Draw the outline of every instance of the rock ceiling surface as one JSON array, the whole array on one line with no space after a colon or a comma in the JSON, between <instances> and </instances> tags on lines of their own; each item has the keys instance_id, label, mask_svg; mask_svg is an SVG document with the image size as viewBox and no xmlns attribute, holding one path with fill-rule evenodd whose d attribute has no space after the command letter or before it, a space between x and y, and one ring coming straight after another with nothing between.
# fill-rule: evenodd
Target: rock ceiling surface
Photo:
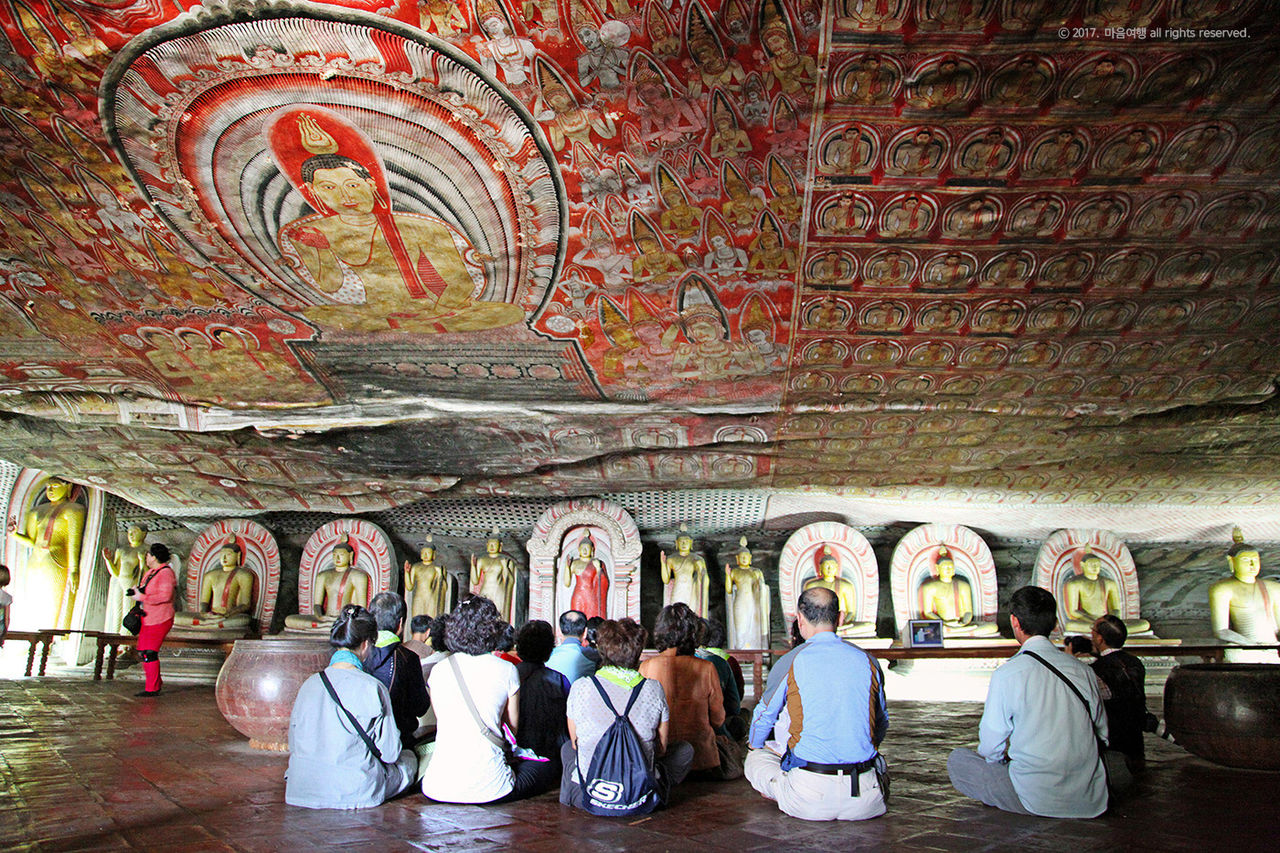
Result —
<instances>
[{"instance_id":1,"label":"rock ceiling surface","mask_svg":"<svg viewBox=\"0 0 1280 853\"><path fill-rule=\"evenodd\" d=\"M97 485L159 511L221 513L270 509L370 512L435 496L534 496L676 489L809 489L816 493L1002 495L1025 502L1258 506L1276 492L1277 259L1280 60L1274 5L1265 2L933 0L584 0L163 4L155 0L3 0L0 48L0 457Z\"/></svg>"}]
</instances>

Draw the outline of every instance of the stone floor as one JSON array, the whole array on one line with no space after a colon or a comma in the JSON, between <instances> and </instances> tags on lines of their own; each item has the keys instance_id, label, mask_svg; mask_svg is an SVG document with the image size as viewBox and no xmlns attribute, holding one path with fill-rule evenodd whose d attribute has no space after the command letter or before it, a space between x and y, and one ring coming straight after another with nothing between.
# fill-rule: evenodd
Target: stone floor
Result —
<instances>
[{"instance_id":1,"label":"stone floor","mask_svg":"<svg viewBox=\"0 0 1280 853\"><path fill-rule=\"evenodd\" d=\"M254 751L218 714L211 686L168 685L160 699L135 699L136 681L94 682L78 676L0 680L0 850L270 851L347 849L376 851L517 849L524 851L759 849L909 849L913 851L1138 851L1277 850L1275 795L1280 788L1280 774L1231 770L1194 758L1175 745L1149 736L1150 770L1136 795L1094 821L1056 820L1008 815L959 797L947 784L945 761L948 749L974 741L980 703L890 701L891 733L883 748L894 774L889 815L861 824L808 823L783 816L743 782L683 785L672 808L632 823L595 818L560 806L554 795L500 807L447 806L410 794L376 809L354 812L310 811L283 804L284 755Z\"/></svg>"}]
</instances>

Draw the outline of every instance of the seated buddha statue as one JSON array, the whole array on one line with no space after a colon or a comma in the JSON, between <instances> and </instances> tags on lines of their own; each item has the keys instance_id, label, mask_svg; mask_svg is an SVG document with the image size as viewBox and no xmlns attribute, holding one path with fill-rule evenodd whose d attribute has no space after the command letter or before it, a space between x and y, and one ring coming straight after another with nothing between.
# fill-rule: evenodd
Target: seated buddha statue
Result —
<instances>
[{"instance_id":1,"label":"seated buddha statue","mask_svg":"<svg viewBox=\"0 0 1280 853\"><path fill-rule=\"evenodd\" d=\"M829 589L838 595L841 623L836 632L840 637L866 637L875 636L875 621L853 621L857 614L857 590L855 584L843 577L838 559L828 546L824 545L818 568L818 575L805 581L801 591L817 587Z\"/></svg>"},{"instance_id":2,"label":"seated buddha statue","mask_svg":"<svg viewBox=\"0 0 1280 853\"><path fill-rule=\"evenodd\" d=\"M940 546L935 559L933 577L921 584L919 592L921 618L942 620L944 637L992 637L1000 635L998 627L994 622L974 621L972 588L967 580L955 576L954 562L945 546Z\"/></svg>"},{"instance_id":3,"label":"seated buddha statue","mask_svg":"<svg viewBox=\"0 0 1280 853\"><path fill-rule=\"evenodd\" d=\"M250 625L250 613L253 607L254 572L241 567L242 553L241 547L232 540L223 545L219 552L219 566L205 573L201 580L198 612L179 611L175 614L174 625L185 629L204 630L247 629Z\"/></svg>"},{"instance_id":4,"label":"seated buddha statue","mask_svg":"<svg viewBox=\"0 0 1280 853\"><path fill-rule=\"evenodd\" d=\"M354 566L354 550L346 537L336 544L331 551L332 567L315 575L312 596L312 614L294 614L286 617L285 626L289 629L328 634L334 621L346 604L354 604L364 607L368 604L369 575Z\"/></svg>"},{"instance_id":5,"label":"seated buddha statue","mask_svg":"<svg viewBox=\"0 0 1280 853\"><path fill-rule=\"evenodd\" d=\"M1272 644L1277 642L1277 629L1280 624L1280 583L1259 577L1261 566L1260 554L1256 548L1244 542L1240 529L1236 528L1233 535L1234 543L1226 555L1233 577L1214 582L1209 589L1211 627L1215 636L1225 642L1244 645L1255 644ZM1273 662L1275 656L1272 652L1269 657Z\"/></svg>"},{"instance_id":6,"label":"seated buddha statue","mask_svg":"<svg viewBox=\"0 0 1280 853\"><path fill-rule=\"evenodd\" d=\"M1107 613L1121 617L1121 599L1119 585L1115 579L1101 576L1102 560L1086 546L1080 560L1081 575L1069 578L1063 585L1063 598L1066 614L1066 620L1063 626L1064 632L1089 634L1095 621ZM1140 619L1123 619L1130 636L1151 631L1149 621Z\"/></svg>"}]
</instances>

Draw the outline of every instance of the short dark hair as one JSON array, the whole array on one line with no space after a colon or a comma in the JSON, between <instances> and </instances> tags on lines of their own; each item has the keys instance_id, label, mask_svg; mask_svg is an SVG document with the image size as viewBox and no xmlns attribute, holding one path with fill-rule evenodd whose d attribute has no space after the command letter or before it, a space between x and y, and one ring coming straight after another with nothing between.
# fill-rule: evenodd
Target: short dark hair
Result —
<instances>
[{"instance_id":1,"label":"short dark hair","mask_svg":"<svg viewBox=\"0 0 1280 853\"><path fill-rule=\"evenodd\" d=\"M605 621L603 617L598 616L594 616L587 619L585 631L583 636L588 645L595 647L597 640L597 633L599 625Z\"/></svg>"},{"instance_id":2,"label":"short dark hair","mask_svg":"<svg viewBox=\"0 0 1280 853\"><path fill-rule=\"evenodd\" d=\"M561 614L559 618L559 627L562 634L568 637L581 637L586 629L587 621L585 614L580 611L574 610L568 610Z\"/></svg>"},{"instance_id":3,"label":"short dark hair","mask_svg":"<svg viewBox=\"0 0 1280 853\"><path fill-rule=\"evenodd\" d=\"M724 647L727 641L727 635L725 627L722 623L717 620L709 619L703 620L705 628L703 639L703 645L712 648L720 648Z\"/></svg>"},{"instance_id":4,"label":"short dark hair","mask_svg":"<svg viewBox=\"0 0 1280 853\"><path fill-rule=\"evenodd\" d=\"M495 603L485 596L473 595L460 603L447 618L445 637L449 651L472 655L488 654L495 650L503 626Z\"/></svg>"},{"instance_id":5,"label":"short dark hair","mask_svg":"<svg viewBox=\"0 0 1280 853\"><path fill-rule=\"evenodd\" d=\"M155 558L159 562L163 564L169 562L171 558L171 553L168 547L162 543L157 542L151 544L149 548L149 554Z\"/></svg>"},{"instance_id":6,"label":"short dark hair","mask_svg":"<svg viewBox=\"0 0 1280 853\"><path fill-rule=\"evenodd\" d=\"M447 652L448 648L445 635L447 622L446 616L438 616L431 620L429 631L429 642L431 647L434 652Z\"/></svg>"},{"instance_id":7,"label":"short dark hair","mask_svg":"<svg viewBox=\"0 0 1280 853\"><path fill-rule=\"evenodd\" d=\"M510 623L502 622L500 632L496 644L495 651L508 652L515 648L516 642L516 633L515 629Z\"/></svg>"},{"instance_id":8,"label":"short dark hair","mask_svg":"<svg viewBox=\"0 0 1280 853\"><path fill-rule=\"evenodd\" d=\"M1107 613L1095 621L1093 628L1109 649L1118 649L1123 647L1127 639L1128 630L1123 620L1113 614Z\"/></svg>"},{"instance_id":9,"label":"short dark hair","mask_svg":"<svg viewBox=\"0 0 1280 853\"><path fill-rule=\"evenodd\" d=\"M420 614L412 617L410 624L410 630L412 634L428 633L431 628L433 620L431 616L424 614Z\"/></svg>"},{"instance_id":10,"label":"short dark hair","mask_svg":"<svg viewBox=\"0 0 1280 853\"><path fill-rule=\"evenodd\" d=\"M529 620L522 625L516 636L516 648L518 656L525 662L537 664L544 663L548 660L554 648L555 641L554 632L550 623L543 620Z\"/></svg>"},{"instance_id":11,"label":"short dark hair","mask_svg":"<svg viewBox=\"0 0 1280 853\"><path fill-rule=\"evenodd\" d=\"M803 592L798 600L798 611L810 625L836 627L839 619L839 600L837 595L831 590L824 587L814 587Z\"/></svg>"},{"instance_id":12,"label":"short dark hair","mask_svg":"<svg viewBox=\"0 0 1280 853\"><path fill-rule=\"evenodd\" d=\"M1030 635L1048 636L1053 630L1057 622L1056 609L1056 602L1053 595L1045 589L1034 586L1024 586L1014 592L1010 599L1009 610L1011 616L1017 618L1023 633Z\"/></svg>"},{"instance_id":13,"label":"short dark hair","mask_svg":"<svg viewBox=\"0 0 1280 853\"><path fill-rule=\"evenodd\" d=\"M637 669L640 657L648 637L648 633L644 627L629 617L619 620L605 620L597 630L597 647L601 655L602 665L615 666L627 669Z\"/></svg>"},{"instance_id":14,"label":"short dark hair","mask_svg":"<svg viewBox=\"0 0 1280 853\"><path fill-rule=\"evenodd\" d=\"M1064 644L1069 652L1074 655L1085 653L1090 653L1093 649L1090 639L1080 635L1076 635L1065 638Z\"/></svg>"},{"instance_id":15,"label":"short dark hair","mask_svg":"<svg viewBox=\"0 0 1280 853\"><path fill-rule=\"evenodd\" d=\"M662 607L655 622L654 635L654 643L659 652L669 648L676 648L679 655L693 655L696 647L699 618L683 601Z\"/></svg>"},{"instance_id":16,"label":"short dark hair","mask_svg":"<svg viewBox=\"0 0 1280 853\"><path fill-rule=\"evenodd\" d=\"M397 631L401 626L407 614L407 609L405 601L398 593L388 591L376 594L369 603L368 609L373 615L377 623L378 629L384 631Z\"/></svg>"},{"instance_id":17,"label":"short dark hair","mask_svg":"<svg viewBox=\"0 0 1280 853\"><path fill-rule=\"evenodd\" d=\"M366 641L374 641L377 635L378 627L374 616L366 609L358 605L348 604L342 610L334 622L330 634L330 645L336 648L356 649Z\"/></svg>"},{"instance_id":18,"label":"short dark hair","mask_svg":"<svg viewBox=\"0 0 1280 853\"><path fill-rule=\"evenodd\" d=\"M10 571L7 566L0 565L0 587L8 585L11 579Z\"/></svg>"},{"instance_id":19,"label":"short dark hair","mask_svg":"<svg viewBox=\"0 0 1280 853\"><path fill-rule=\"evenodd\" d=\"M800 634L798 619L791 622L790 631L790 636L791 648L795 648L803 644L805 641L804 637Z\"/></svg>"},{"instance_id":20,"label":"short dark hair","mask_svg":"<svg viewBox=\"0 0 1280 853\"><path fill-rule=\"evenodd\" d=\"M315 171L323 169L331 169L349 167L362 178L368 180L372 179L372 175L366 167L352 158L336 154L319 154L311 157L304 161L300 170L302 181L308 183L312 182Z\"/></svg>"}]
</instances>

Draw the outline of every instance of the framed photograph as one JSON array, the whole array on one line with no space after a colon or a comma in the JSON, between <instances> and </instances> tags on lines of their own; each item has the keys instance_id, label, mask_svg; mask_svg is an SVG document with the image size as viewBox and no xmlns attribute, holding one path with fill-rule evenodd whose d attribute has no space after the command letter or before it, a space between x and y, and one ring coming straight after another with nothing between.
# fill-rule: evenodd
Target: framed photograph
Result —
<instances>
[{"instance_id":1,"label":"framed photograph","mask_svg":"<svg viewBox=\"0 0 1280 853\"><path fill-rule=\"evenodd\" d=\"M941 620L909 620L906 635L906 645L911 648L943 648L943 624Z\"/></svg>"}]
</instances>

